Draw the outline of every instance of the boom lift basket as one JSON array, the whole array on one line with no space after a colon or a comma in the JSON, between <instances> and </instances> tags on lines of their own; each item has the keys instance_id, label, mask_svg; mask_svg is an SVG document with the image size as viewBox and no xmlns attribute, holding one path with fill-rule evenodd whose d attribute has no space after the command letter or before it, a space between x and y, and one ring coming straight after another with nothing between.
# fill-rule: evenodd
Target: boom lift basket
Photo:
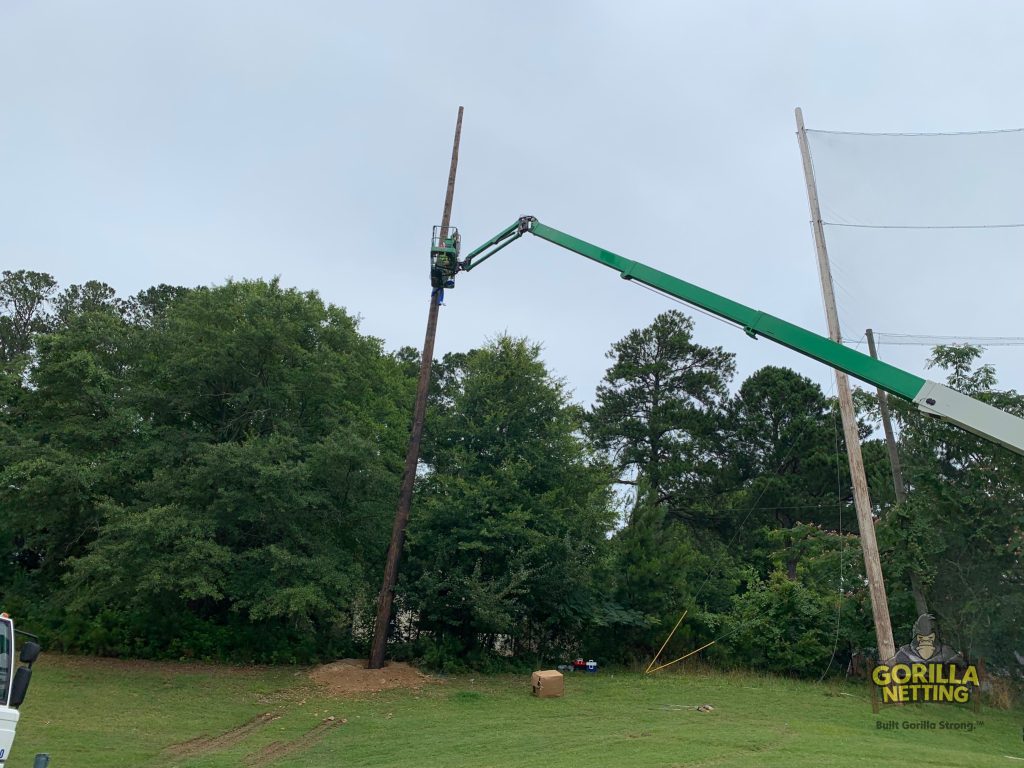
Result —
<instances>
[{"instance_id":1,"label":"boom lift basket","mask_svg":"<svg viewBox=\"0 0 1024 768\"><path fill-rule=\"evenodd\" d=\"M431 287L436 288L454 288L454 277L460 269L459 262L461 239L457 228L449 227L446 236L442 238L440 226L434 226L431 248Z\"/></svg>"}]
</instances>

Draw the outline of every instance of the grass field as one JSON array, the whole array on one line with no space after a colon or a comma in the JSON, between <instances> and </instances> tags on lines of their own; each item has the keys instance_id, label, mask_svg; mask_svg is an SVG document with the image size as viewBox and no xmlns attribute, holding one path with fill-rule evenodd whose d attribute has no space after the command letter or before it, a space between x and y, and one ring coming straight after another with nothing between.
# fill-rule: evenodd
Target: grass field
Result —
<instances>
[{"instance_id":1,"label":"grass field","mask_svg":"<svg viewBox=\"0 0 1024 768\"><path fill-rule=\"evenodd\" d=\"M391 691L352 698L330 698L310 683L304 670L281 668L241 669L228 667L104 661L46 654L37 666L8 768L31 768L35 752L49 752L52 768L238 768L254 766L537 766L717 766L1005 766L1024 765L1024 711L970 710L940 705L886 709L874 716L864 686L804 683L762 676L691 671L646 677L630 673L567 676L564 699L535 699L528 694L529 678L509 676L459 676L420 689ZM878 729L876 721L974 723L974 731ZM706 703L715 709L705 714L685 707Z\"/></svg>"}]
</instances>

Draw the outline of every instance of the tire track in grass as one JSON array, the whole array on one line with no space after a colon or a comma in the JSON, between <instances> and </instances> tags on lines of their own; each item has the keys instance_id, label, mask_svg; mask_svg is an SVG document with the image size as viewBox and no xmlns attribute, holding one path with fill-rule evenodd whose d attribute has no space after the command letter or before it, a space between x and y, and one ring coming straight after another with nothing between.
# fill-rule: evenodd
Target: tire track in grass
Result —
<instances>
[{"instance_id":1,"label":"tire track in grass","mask_svg":"<svg viewBox=\"0 0 1024 768\"><path fill-rule=\"evenodd\" d=\"M269 744L259 750L248 755L245 760L245 766L261 766L309 748L322 739L328 730L347 723L347 718L336 718L332 716L324 719L317 725L298 738L291 741L276 741Z\"/></svg>"},{"instance_id":2,"label":"tire track in grass","mask_svg":"<svg viewBox=\"0 0 1024 768\"><path fill-rule=\"evenodd\" d=\"M257 730L280 718L280 716L272 713L263 713L236 727L215 736L204 736L169 746L163 752L164 756L170 758L189 758L228 748L238 743Z\"/></svg>"}]
</instances>

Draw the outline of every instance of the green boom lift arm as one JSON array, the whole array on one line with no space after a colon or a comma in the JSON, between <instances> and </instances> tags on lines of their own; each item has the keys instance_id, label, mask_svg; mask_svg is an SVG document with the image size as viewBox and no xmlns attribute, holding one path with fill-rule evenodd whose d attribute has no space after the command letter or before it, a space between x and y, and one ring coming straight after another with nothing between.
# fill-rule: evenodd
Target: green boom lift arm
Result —
<instances>
[{"instance_id":1,"label":"green boom lift arm","mask_svg":"<svg viewBox=\"0 0 1024 768\"><path fill-rule=\"evenodd\" d=\"M913 403L924 413L950 423L1024 456L1024 420L938 383L927 380L764 312L753 309L639 262L628 259L541 223L533 216L524 216L459 261L456 255L446 276L450 280L458 271L470 271L527 232L618 271L623 279L636 281L740 326L753 338L762 336Z\"/></svg>"}]
</instances>

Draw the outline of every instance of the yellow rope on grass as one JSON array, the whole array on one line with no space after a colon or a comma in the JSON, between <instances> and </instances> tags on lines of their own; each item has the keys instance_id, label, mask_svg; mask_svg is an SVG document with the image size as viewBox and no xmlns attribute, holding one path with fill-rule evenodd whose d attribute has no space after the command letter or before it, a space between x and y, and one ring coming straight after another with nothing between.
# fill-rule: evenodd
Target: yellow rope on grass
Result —
<instances>
[{"instance_id":1,"label":"yellow rope on grass","mask_svg":"<svg viewBox=\"0 0 1024 768\"><path fill-rule=\"evenodd\" d=\"M651 661L645 671L645 674L650 673L652 668L680 625L687 614L688 610L687 608L680 617L676 624Z\"/></svg>"},{"instance_id":2,"label":"yellow rope on grass","mask_svg":"<svg viewBox=\"0 0 1024 768\"><path fill-rule=\"evenodd\" d=\"M709 647L717 642L717 640L713 640L699 648L688 653L681 657L652 669L648 669L648 673L653 673L679 662Z\"/></svg>"}]
</instances>

